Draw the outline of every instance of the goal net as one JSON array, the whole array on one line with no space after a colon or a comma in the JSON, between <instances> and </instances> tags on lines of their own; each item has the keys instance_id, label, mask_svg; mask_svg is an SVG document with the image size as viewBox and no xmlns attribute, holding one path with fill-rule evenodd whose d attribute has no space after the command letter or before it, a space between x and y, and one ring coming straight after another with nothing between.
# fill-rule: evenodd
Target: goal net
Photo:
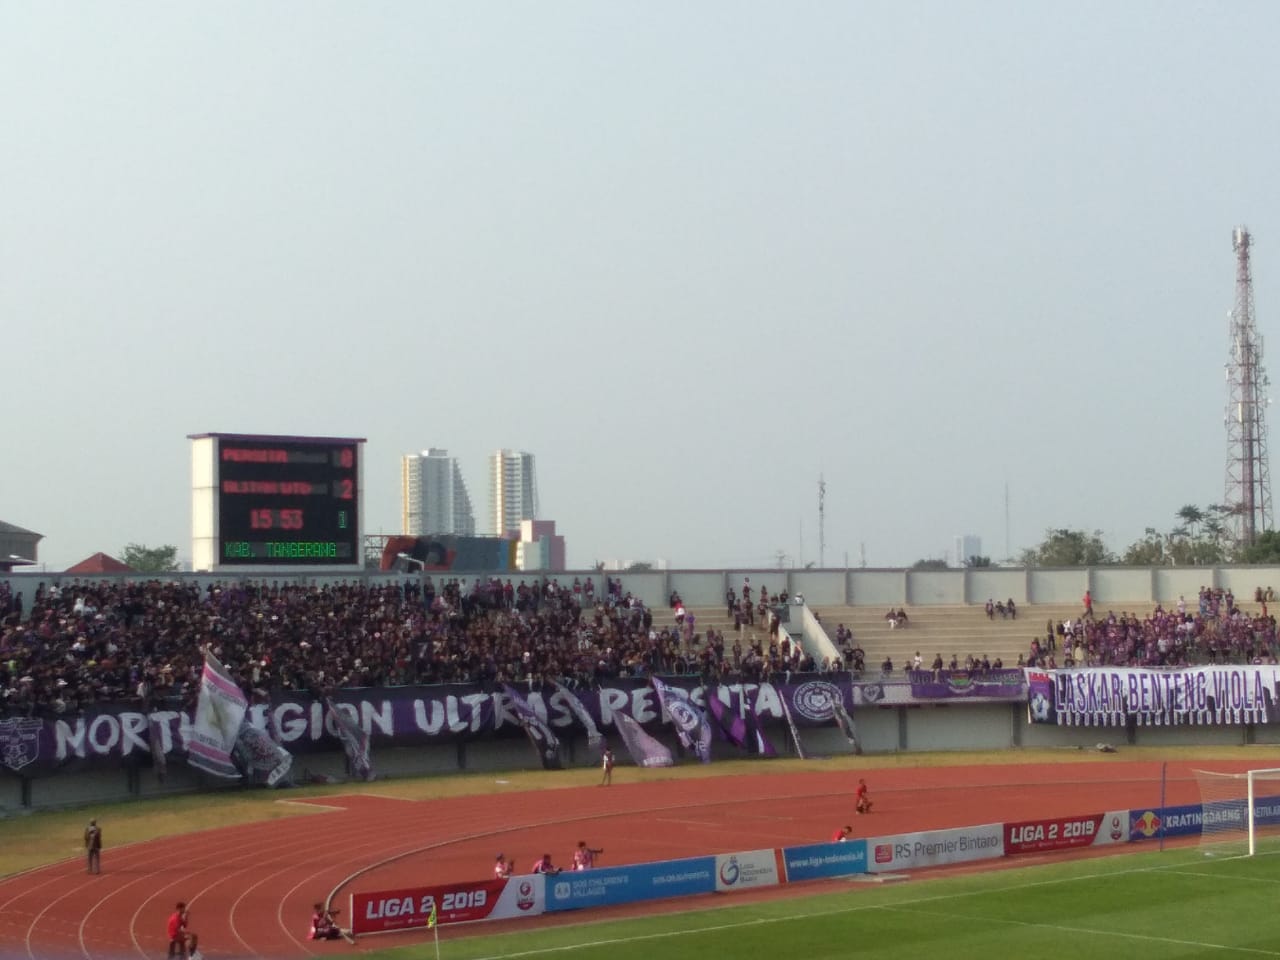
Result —
<instances>
[{"instance_id":1,"label":"goal net","mask_svg":"<svg viewBox=\"0 0 1280 960\"><path fill-rule=\"evenodd\" d=\"M1239 773L1230 773L1196 770L1202 809L1200 845L1206 855L1231 856L1253 855L1262 852L1280 852L1280 769L1260 769Z\"/></svg>"}]
</instances>

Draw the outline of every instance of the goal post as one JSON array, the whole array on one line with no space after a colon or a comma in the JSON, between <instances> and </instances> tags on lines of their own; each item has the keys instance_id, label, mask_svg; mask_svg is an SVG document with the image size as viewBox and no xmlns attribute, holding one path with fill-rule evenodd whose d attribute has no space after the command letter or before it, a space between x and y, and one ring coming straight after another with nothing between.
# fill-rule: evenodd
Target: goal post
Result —
<instances>
[{"instance_id":1,"label":"goal post","mask_svg":"<svg viewBox=\"0 0 1280 960\"><path fill-rule=\"evenodd\" d=\"M1253 856L1259 852L1260 843L1269 838L1280 838L1280 767L1234 773L1200 770L1195 771L1201 799L1201 822L1200 845L1206 855Z\"/></svg>"}]
</instances>

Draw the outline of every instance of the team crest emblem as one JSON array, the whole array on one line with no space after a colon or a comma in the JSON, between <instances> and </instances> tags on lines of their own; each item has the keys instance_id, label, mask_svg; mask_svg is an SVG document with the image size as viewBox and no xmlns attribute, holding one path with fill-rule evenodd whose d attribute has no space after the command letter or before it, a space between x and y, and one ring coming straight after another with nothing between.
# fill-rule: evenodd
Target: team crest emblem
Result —
<instances>
[{"instance_id":1,"label":"team crest emblem","mask_svg":"<svg viewBox=\"0 0 1280 960\"><path fill-rule=\"evenodd\" d=\"M27 718L11 718L0 722L0 762L13 771L19 771L39 758L39 734L43 725L42 720Z\"/></svg>"}]
</instances>

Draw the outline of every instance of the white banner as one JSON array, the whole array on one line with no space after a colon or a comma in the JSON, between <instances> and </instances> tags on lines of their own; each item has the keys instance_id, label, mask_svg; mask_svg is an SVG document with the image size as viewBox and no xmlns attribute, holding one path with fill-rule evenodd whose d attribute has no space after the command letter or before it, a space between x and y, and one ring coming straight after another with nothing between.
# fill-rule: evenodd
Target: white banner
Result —
<instances>
[{"instance_id":1,"label":"white banner","mask_svg":"<svg viewBox=\"0 0 1280 960\"><path fill-rule=\"evenodd\" d=\"M1121 727L1131 721L1140 726L1223 725L1261 724L1280 719L1275 708L1280 667L1240 665L1206 666L1179 668L1150 668L1106 667L1048 671L1053 687L1053 706L1058 725Z\"/></svg>"},{"instance_id":2,"label":"white banner","mask_svg":"<svg viewBox=\"0 0 1280 960\"><path fill-rule=\"evenodd\" d=\"M997 823L978 826L921 832L868 839L868 872L880 872L911 869L1002 857L1004 853L1003 824Z\"/></svg>"},{"instance_id":3,"label":"white banner","mask_svg":"<svg viewBox=\"0 0 1280 960\"><path fill-rule=\"evenodd\" d=\"M751 888L776 885L780 882L775 851L770 849L726 854L717 854L716 859L716 892L734 891Z\"/></svg>"}]
</instances>

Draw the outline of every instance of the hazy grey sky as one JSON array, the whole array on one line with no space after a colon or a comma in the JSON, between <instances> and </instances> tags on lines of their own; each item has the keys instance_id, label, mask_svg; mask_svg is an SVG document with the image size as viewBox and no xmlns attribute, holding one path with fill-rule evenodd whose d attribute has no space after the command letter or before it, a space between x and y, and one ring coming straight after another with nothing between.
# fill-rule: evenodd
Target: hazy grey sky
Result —
<instances>
[{"instance_id":1,"label":"hazy grey sky","mask_svg":"<svg viewBox=\"0 0 1280 960\"><path fill-rule=\"evenodd\" d=\"M1223 499L1226 318L1233 296L1232 226L1251 226L1260 328L1268 335L1280 310L1279 5L1272 3L653 2L74 4L0 2L0 298L9 411L0 518L46 534L40 553L52 570L132 541L190 549L190 432L217 431L366 436L366 532L399 532L399 456L432 445L460 455L475 503L486 503L485 454L502 445L536 453L543 513L567 536L570 563L662 558L679 567L770 563L779 548L798 561L817 560L817 476L827 478L826 562L898 566L945 553L956 533L977 532L993 557L1005 555L1004 484L1011 492L1012 550L1038 542L1047 526L1101 528L1117 550L1186 504Z\"/></svg>"}]
</instances>

